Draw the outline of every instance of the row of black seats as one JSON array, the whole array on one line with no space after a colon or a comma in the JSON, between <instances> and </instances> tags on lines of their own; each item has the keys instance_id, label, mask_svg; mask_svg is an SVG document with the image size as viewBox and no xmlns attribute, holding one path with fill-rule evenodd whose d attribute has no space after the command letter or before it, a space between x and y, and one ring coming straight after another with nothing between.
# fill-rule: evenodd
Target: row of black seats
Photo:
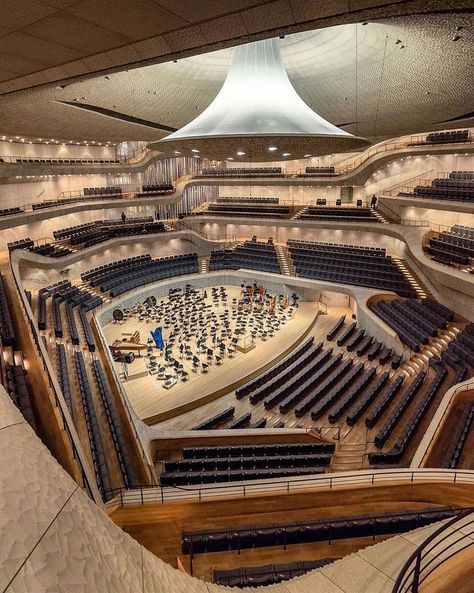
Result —
<instances>
[{"instance_id":1,"label":"row of black seats","mask_svg":"<svg viewBox=\"0 0 474 593\"><path fill-rule=\"evenodd\" d=\"M337 560L339 558L326 558L318 560L300 561L291 563L240 568L225 570L214 570L213 575L213 582L222 586L242 588L250 587L265 586L279 583L305 574L309 571L320 568Z\"/></svg>"},{"instance_id":2,"label":"row of black seats","mask_svg":"<svg viewBox=\"0 0 474 593\"><path fill-rule=\"evenodd\" d=\"M378 220L371 208L361 207L337 207L333 208L329 207L317 207L308 207L307 214L313 217L322 216L330 216L338 218L345 218L364 219L362 220L370 219L378 222Z\"/></svg>"},{"instance_id":3,"label":"row of black seats","mask_svg":"<svg viewBox=\"0 0 474 593\"><path fill-rule=\"evenodd\" d=\"M79 316L86 341L88 348L90 352L95 352L96 348L95 341L91 328L86 315L86 310L81 305L79 308Z\"/></svg>"},{"instance_id":4,"label":"row of black seats","mask_svg":"<svg viewBox=\"0 0 474 593\"><path fill-rule=\"evenodd\" d=\"M48 257L56 258L63 257L74 252L67 247L60 245L56 245L53 243L46 243L48 244L38 245L30 248L29 251L34 253Z\"/></svg>"},{"instance_id":5,"label":"row of black seats","mask_svg":"<svg viewBox=\"0 0 474 593\"><path fill-rule=\"evenodd\" d=\"M453 179L462 180L474 180L474 171L453 171L449 173L449 178Z\"/></svg>"},{"instance_id":6,"label":"row of black seats","mask_svg":"<svg viewBox=\"0 0 474 593\"><path fill-rule=\"evenodd\" d=\"M279 204L279 198L271 197L261 197L245 196L241 197L231 196L220 196L216 198L216 203L233 204L252 204L256 205L263 204Z\"/></svg>"},{"instance_id":7,"label":"row of black seats","mask_svg":"<svg viewBox=\"0 0 474 593\"><path fill-rule=\"evenodd\" d=\"M310 166L305 168L305 173L308 174L314 174L318 175L323 174L334 174L335 172L335 166L317 167Z\"/></svg>"},{"instance_id":8,"label":"row of black seats","mask_svg":"<svg viewBox=\"0 0 474 593\"><path fill-rule=\"evenodd\" d=\"M269 176L282 175L282 167L235 168L203 168L201 174L203 177L225 176L229 177L230 176Z\"/></svg>"},{"instance_id":9,"label":"row of black seats","mask_svg":"<svg viewBox=\"0 0 474 593\"><path fill-rule=\"evenodd\" d=\"M189 555L226 551L238 551L243 549L280 546L363 537L373 537L405 532L454 516L458 511L449 507L429 508L419 510L399 510L314 520L306 522L275 523L270 525L251 526L190 532L182 532L182 553Z\"/></svg>"},{"instance_id":10,"label":"row of black seats","mask_svg":"<svg viewBox=\"0 0 474 593\"><path fill-rule=\"evenodd\" d=\"M11 208L6 208L0 209L0 217L3 217L21 213L25 212L23 207L13 207Z\"/></svg>"},{"instance_id":11,"label":"row of black seats","mask_svg":"<svg viewBox=\"0 0 474 593\"><path fill-rule=\"evenodd\" d=\"M321 268L316 264L310 265L300 265L293 260L295 268L299 276L322 281L328 281L332 283L340 283L392 291L404 297L413 297L417 294L410 286L403 275L398 276L396 271L390 273L364 269L361 262L358 264L354 263L353 267L349 268L336 265L331 267Z\"/></svg>"},{"instance_id":12,"label":"row of black seats","mask_svg":"<svg viewBox=\"0 0 474 593\"><path fill-rule=\"evenodd\" d=\"M146 222L133 222L127 221L119 225L115 224L109 224L106 222L89 229L85 229L72 234L69 238L71 245L75 245L82 244L87 247L98 242L93 240L101 237L101 242L112 238L165 232L165 227L163 223L158 221Z\"/></svg>"},{"instance_id":13,"label":"row of black seats","mask_svg":"<svg viewBox=\"0 0 474 593\"><path fill-rule=\"evenodd\" d=\"M58 378L60 387L70 414L74 419L74 409L72 399L72 393L70 381L65 348L63 344L56 344L56 365Z\"/></svg>"},{"instance_id":14,"label":"row of black seats","mask_svg":"<svg viewBox=\"0 0 474 593\"><path fill-rule=\"evenodd\" d=\"M11 399L35 432L38 432L38 428L36 419L32 404L31 395L26 380L26 372L23 366L7 364L5 368L7 385L6 386Z\"/></svg>"},{"instance_id":15,"label":"row of black seats","mask_svg":"<svg viewBox=\"0 0 474 593\"><path fill-rule=\"evenodd\" d=\"M373 247L325 242L319 242L303 240L288 239L287 244L288 248L298 249L297 248L323 252L336 252L340 254L347 254L368 255L375 257L386 257L386 252L385 248Z\"/></svg>"},{"instance_id":16,"label":"row of black seats","mask_svg":"<svg viewBox=\"0 0 474 593\"><path fill-rule=\"evenodd\" d=\"M108 469L106 461L106 455L102 439L101 431L93 401L92 394L85 364L82 352L75 352L74 356L76 369L88 435L93 465L99 491L105 500L110 496L111 490L111 483Z\"/></svg>"},{"instance_id":17,"label":"row of black seats","mask_svg":"<svg viewBox=\"0 0 474 593\"><path fill-rule=\"evenodd\" d=\"M474 200L474 194L467 193L466 195L462 195L459 193L466 190L458 190L441 188L437 188L430 186L416 186L412 192L403 191L398 193L399 196L406 197L423 198L435 200L446 200L470 202Z\"/></svg>"},{"instance_id":18,"label":"row of black seats","mask_svg":"<svg viewBox=\"0 0 474 593\"><path fill-rule=\"evenodd\" d=\"M264 405L270 410L275 404L279 403L279 409L281 413L286 413L299 404L308 402L308 406L304 405L301 409L303 415L317 399L310 399L313 393L318 390L321 385L323 390L327 382L333 380L335 372L336 374L340 367L338 366L342 359L342 353L332 356L332 348L321 352L311 364L308 369L308 373L301 375L297 375L294 380L287 384L288 389L283 388L276 391L265 399Z\"/></svg>"},{"instance_id":19,"label":"row of black seats","mask_svg":"<svg viewBox=\"0 0 474 593\"><path fill-rule=\"evenodd\" d=\"M215 428L234 416L235 412L235 407L232 406L218 413L212 417L202 422L193 428L195 430L207 430Z\"/></svg>"},{"instance_id":20,"label":"row of black seats","mask_svg":"<svg viewBox=\"0 0 474 593\"><path fill-rule=\"evenodd\" d=\"M92 363L93 369L104 409L111 434L125 487L127 488L139 485L139 481L133 461L125 436L124 427L119 415L115 401L110 390L109 384L100 361L96 359Z\"/></svg>"},{"instance_id":21,"label":"row of black seats","mask_svg":"<svg viewBox=\"0 0 474 593\"><path fill-rule=\"evenodd\" d=\"M407 408L414 399L422 385L426 375L425 371L421 371L416 376L409 386L403 397L399 402L395 410L393 410L377 433L374 440L375 445L379 450L383 447L394 430L397 426Z\"/></svg>"},{"instance_id":22,"label":"row of black seats","mask_svg":"<svg viewBox=\"0 0 474 593\"><path fill-rule=\"evenodd\" d=\"M183 459L172 461L166 461L164 464L164 473L179 473L222 470L251 469L271 469L320 466L328 466L332 455L316 453L318 454L306 454L276 455L267 455L255 456L257 455L224 457L220 456L215 458L206 457L202 458Z\"/></svg>"},{"instance_id":23,"label":"row of black seats","mask_svg":"<svg viewBox=\"0 0 474 593\"><path fill-rule=\"evenodd\" d=\"M128 273L117 279L110 281L105 285L101 285L101 291L106 286L105 290L109 290L111 297L118 296L128 291L141 286L164 279L182 275L197 273L199 271L197 253L179 255L153 260L150 265L137 272Z\"/></svg>"},{"instance_id":24,"label":"row of black seats","mask_svg":"<svg viewBox=\"0 0 474 593\"><path fill-rule=\"evenodd\" d=\"M20 239L10 242L8 242L7 245L8 250L10 253L15 250L18 249L25 249L27 250L34 246L34 242L28 237Z\"/></svg>"},{"instance_id":25,"label":"row of black seats","mask_svg":"<svg viewBox=\"0 0 474 593\"><path fill-rule=\"evenodd\" d=\"M265 385L268 381L285 373L287 366L290 365L306 352L313 344L314 340L314 337L310 337L300 346L297 349L271 368L264 372L254 379L238 388L235 393L238 400L255 391L259 388Z\"/></svg>"},{"instance_id":26,"label":"row of black seats","mask_svg":"<svg viewBox=\"0 0 474 593\"><path fill-rule=\"evenodd\" d=\"M46 330L47 311L46 307L47 299L56 292L63 290L71 286L70 282L67 280L62 280L45 288L41 288L38 293L38 328L41 330Z\"/></svg>"},{"instance_id":27,"label":"row of black seats","mask_svg":"<svg viewBox=\"0 0 474 593\"><path fill-rule=\"evenodd\" d=\"M132 268L144 259L151 260L151 254L142 254L144 255L135 256L102 265L91 269L81 274L81 279L90 282L92 286L97 286L100 282L100 280L107 278L106 274L116 270L123 270L129 267ZM99 277L99 282L95 283L93 282Z\"/></svg>"},{"instance_id":28,"label":"row of black seats","mask_svg":"<svg viewBox=\"0 0 474 593\"><path fill-rule=\"evenodd\" d=\"M313 344L295 359L287 363L285 368L282 372L271 378L270 377L261 385L250 393L250 403L255 404L263 400L266 409L271 409L314 372L320 365L321 356L318 357L322 349L322 341L317 344Z\"/></svg>"},{"instance_id":29,"label":"row of black seats","mask_svg":"<svg viewBox=\"0 0 474 593\"><path fill-rule=\"evenodd\" d=\"M49 208L54 208L81 201L82 198L64 198L59 200L50 200L42 202L34 203L32 205L32 210L41 210Z\"/></svg>"},{"instance_id":30,"label":"row of black seats","mask_svg":"<svg viewBox=\"0 0 474 593\"><path fill-rule=\"evenodd\" d=\"M171 193L174 192L174 186L170 183L163 183L161 184L153 184L143 185L140 191L136 192L138 196L158 195Z\"/></svg>"},{"instance_id":31,"label":"row of black seats","mask_svg":"<svg viewBox=\"0 0 474 593\"><path fill-rule=\"evenodd\" d=\"M442 354L448 355L455 360L462 361L467 365L474 368L474 324L470 324L458 333L456 337L448 343L448 349Z\"/></svg>"},{"instance_id":32,"label":"row of black seats","mask_svg":"<svg viewBox=\"0 0 474 593\"><path fill-rule=\"evenodd\" d=\"M244 204L236 204L220 203L214 204L212 203L208 205L207 211L212 214L217 213L244 215L248 214L264 216L284 216L290 214L290 209L288 206L276 205L271 206L246 203ZM201 213L206 214L206 210Z\"/></svg>"},{"instance_id":33,"label":"row of black seats","mask_svg":"<svg viewBox=\"0 0 474 593\"><path fill-rule=\"evenodd\" d=\"M320 466L315 466L311 467L303 467L260 469L237 469L206 471L201 471L182 473L165 473L160 475L160 482L162 486L179 486L214 483L221 483L237 481L246 481L307 475L324 473L325 468Z\"/></svg>"},{"instance_id":34,"label":"row of black seats","mask_svg":"<svg viewBox=\"0 0 474 593\"><path fill-rule=\"evenodd\" d=\"M433 144L444 143L461 142L465 142L469 140L469 130L452 130L454 131L441 132L437 132L429 133L426 138L426 142Z\"/></svg>"},{"instance_id":35,"label":"row of black seats","mask_svg":"<svg viewBox=\"0 0 474 593\"><path fill-rule=\"evenodd\" d=\"M107 186L105 187L95 187L83 188L83 192L84 196L122 196L122 188L119 186Z\"/></svg>"},{"instance_id":36,"label":"row of black seats","mask_svg":"<svg viewBox=\"0 0 474 593\"><path fill-rule=\"evenodd\" d=\"M40 164L65 165L88 164L118 164L120 161L117 159L98 159L76 158L71 158L67 159L61 158L24 157L16 158L16 162L22 164Z\"/></svg>"},{"instance_id":37,"label":"row of black seats","mask_svg":"<svg viewBox=\"0 0 474 593\"><path fill-rule=\"evenodd\" d=\"M3 276L0 273L0 333L2 344L6 346L16 347L16 337L12 319L4 284Z\"/></svg>"},{"instance_id":38,"label":"row of black seats","mask_svg":"<svg viewBox=\"0 0 474 593\"><path fill-rule=\"evenodd\" d=\"M436 336L438 331L446 328L447 322L452 320L454 312L432 299L422 299L421 302L411 299L403 302L395 300L380 301L371 305L371 309L391 327L395 330L401 341L411 348L415 352L419 352L421 344L427 344L431 336Z\"/></svg>"},{"instance_id":39,"label":"row of black seats","mask_svg":"<svg viewBox=\"0 0 474 593\"><path fill-rule=\"evenodd\" d=\"M469 402L465 404L461 414L450 437L450 441L445 453L442 463L443 468L453 469L457 467L461 457L461 455L474 420L474 402Z\"/></svg>"},{"instance_id":40,"label":"row of black seats","mask_svg":"<svg viewBox=\"0 0 474 593\"><path fill-rule=\"evenodd\" d=\"M447 375L447 367L441 362L436 364L437 371L436 375L429 385L425 394L418 403L416 407L393 446L388 452L369 453L369 463L374 464L394 464L400 462L409 444L422 420L426 415L430 407L438 393ZM386 423L389 435L405 410L409 403L413 399L414 395L419 389L424 379L424 374L420 372L410 387L405 399L401 402L399 407L393 413ZM381 436L386 437L385 433ZM376 446L378 446L376 437Z\"/></svg>"},{"instance_id":41,"label":"row of black seats","mask_svg":"<svg viewBox=\"0 0 474 593\"><path fill-rule=\"evenodd\" d=\"M335 453L335 444L323 442L312 442L310 443L261 444L255 445L234 445L224 446L202 447L184 448L182 452L183 459L197 459L225 457L223 458L234 457L268 456L312 455Z\"/></svg>"}]
</instances>

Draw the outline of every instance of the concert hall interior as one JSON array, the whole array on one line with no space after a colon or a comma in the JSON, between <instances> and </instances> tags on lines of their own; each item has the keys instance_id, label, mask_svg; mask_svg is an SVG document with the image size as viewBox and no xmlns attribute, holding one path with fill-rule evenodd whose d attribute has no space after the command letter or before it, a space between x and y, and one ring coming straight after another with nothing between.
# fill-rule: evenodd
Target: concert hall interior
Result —
<instances>
[{"instance_id":1,"label":"concert hall interior","mask_svg":"<svg viewBox=\"0 0 474 593\"><path fill-rule=\"evenodd\" d=\"M216 593L240 589L289 593L474 593L474 122L472 80L474 72L474 3L470 0L337 0L329 3L294 0L18 0L2 5L0 64L0 593Z\"/></svg>"}]
</instances>

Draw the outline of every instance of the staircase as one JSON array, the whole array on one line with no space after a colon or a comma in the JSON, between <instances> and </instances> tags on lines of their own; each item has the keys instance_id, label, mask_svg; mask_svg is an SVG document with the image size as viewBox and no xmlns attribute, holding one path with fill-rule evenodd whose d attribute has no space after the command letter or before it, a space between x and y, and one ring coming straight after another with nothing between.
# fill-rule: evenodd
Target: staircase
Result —
<instances>
[{"instance_id":1,"label":"staircase","mask_svg":"<svg viewBox=\"0 0 474 593\"><path fill-rule=\"evenodd\" d=\"M307 214L308 210L308 206L304 206L302 207L295 207L295 213L291 216L290 220L295 220L299 218L304 214Z\"/></svg>"},{"instance_id":2,"label":"staircase","mask_svg":"<svg viewBox=\"0 0 474 593\"><path fill-rule=\"evenodd\" d=\"M356 471L362 469L366 447L365 443L342 443L336 450L332 458L330 472L350 471Z\"/></svg>"},{"instance_id":3,"label":"staircase","mask_svg":"<svg viewBox=\"0 0 474 593\"><path fill-rule=\"evenodd\" d=\"M294 270L292 265L291 260L285 247L280 245L275 245L275 249L277 256L278 261L281 271L282 275L288 276L294 274Z\"/></svg>"},{"instance_id":4,"label":"staircase","mask_svg":"<svg viewBox=\"0 0 474 593\"><path fill-rule=\"evenodd\" d=\"M422 345L420 351L412 356L409 360L404 362L400 368L408 376L413 376L425 368L429 363L429 359L434 356L441 357L442 352L446 350L450 341L456 337L461 330L457 327L451 324L444 330L438 330L438 334L436 337L430 338L429 344Z\"/></svg>"},{"instance_id":5,"label":"staircase","mask_svg":"<svg viewBox=\"0 0 474 593\"><path fill-rule=\"evenodd\" d=\"M391 256L391 259L394 264L404 276L410 285L410 286L416 293L418 298L433 298L433 296L427 288L421 281L406 261L394 256Z\"/></svg>"},{"instance_id":6,"label":"staircase","mask_svg":"<svg viewBox=\"0 0 474 593\"><path fill-rule=\"evenodd\" d=\"M390 224L393 222L387 218L389 217L384 216L381 211L376 209L372 209L372 211L375 217L383 224Z\"/></svg>"},{"instance_id":7,"label":"staircase","mask_svg":"<svg viewBox=\"0 0 474 593\"><path fill-rule=\"evenodd\" d=\"M199 264L199 273L202 274L207 274L209 271L209 267L210 257L206 256L203 256L199 258L198 266Z\"/></svg>"}]
</instances>

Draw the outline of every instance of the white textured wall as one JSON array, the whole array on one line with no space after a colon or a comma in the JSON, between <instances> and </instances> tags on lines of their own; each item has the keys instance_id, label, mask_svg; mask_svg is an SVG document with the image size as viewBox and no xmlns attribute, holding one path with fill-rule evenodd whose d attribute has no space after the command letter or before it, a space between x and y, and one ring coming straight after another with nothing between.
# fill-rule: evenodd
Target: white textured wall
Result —
<instances>
[{"instance_id":1,"label":"white textured wall","mask_svg":"<svg viewBox=\"0 0 474 593\"><path fill-rule=\"evenodd\" d=\"M37 178L24 182L19 181L14 183L0 184L0 207L5 208L29 205L34 202L56 199L60 193L72 191L81 190L85 187L99 187L107 185L107 179L106 175L85 175L66 175Z\"/></svg>"},{"instance_id":2,"label":"white textured wall","mask_svg":"<svg viewBox=\"0 0 474 593\"><path fill-rule=\"evenodd\" d=\"M18 142L0 141L0 156L23 156L35 158L58 158L111 159L115 159L115 146L103 146L64 144L31 144L28 142Z\"/></svg>"},{"instance_id":3,"label":"white textured wall","mask_svg":"<svg viewBox=\"0 0 474 593\"><path fill-rule=\"evenodd\" d=\"M354 188L354 199L361 198L372 195L374 193L378 194L391 187L399 184L416 185L420 184L420 180L410 181L414 177L427 175L427 177L432 178L433 174L428 175L429 171L434 170L438 172L457 170L474 170L474 155L465 156L462 152L457 155L412 156L401 158L385 165L371 176L363 187Z\"/></svg>"}]
</instances>

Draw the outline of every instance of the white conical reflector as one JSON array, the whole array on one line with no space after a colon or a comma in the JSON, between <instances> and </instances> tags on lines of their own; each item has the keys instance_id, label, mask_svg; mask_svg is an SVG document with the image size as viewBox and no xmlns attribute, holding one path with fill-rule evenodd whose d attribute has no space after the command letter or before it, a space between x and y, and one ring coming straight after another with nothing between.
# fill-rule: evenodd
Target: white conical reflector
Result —
<instances>
[{"instance_id":1,"label":"white conical reflector","mask_svg":"<svg viewBox=\"0 0 474 593\"><path fill-rule=\"evenodd\" d=\"M282 61L278 38L248 44L235 48L231 65L224 84L213 102L197 117L182 128L157 143L153 143L152 147L161 150L179 150L183 153L199 150L200 156L221 160L238 155L240 160L275 161L281 157L300 158L305 154L324 154L349 150L368 144L364 139L356 137L338 128L315 113L299 96L290 82Z\"/></svg>"}]
</instances>

